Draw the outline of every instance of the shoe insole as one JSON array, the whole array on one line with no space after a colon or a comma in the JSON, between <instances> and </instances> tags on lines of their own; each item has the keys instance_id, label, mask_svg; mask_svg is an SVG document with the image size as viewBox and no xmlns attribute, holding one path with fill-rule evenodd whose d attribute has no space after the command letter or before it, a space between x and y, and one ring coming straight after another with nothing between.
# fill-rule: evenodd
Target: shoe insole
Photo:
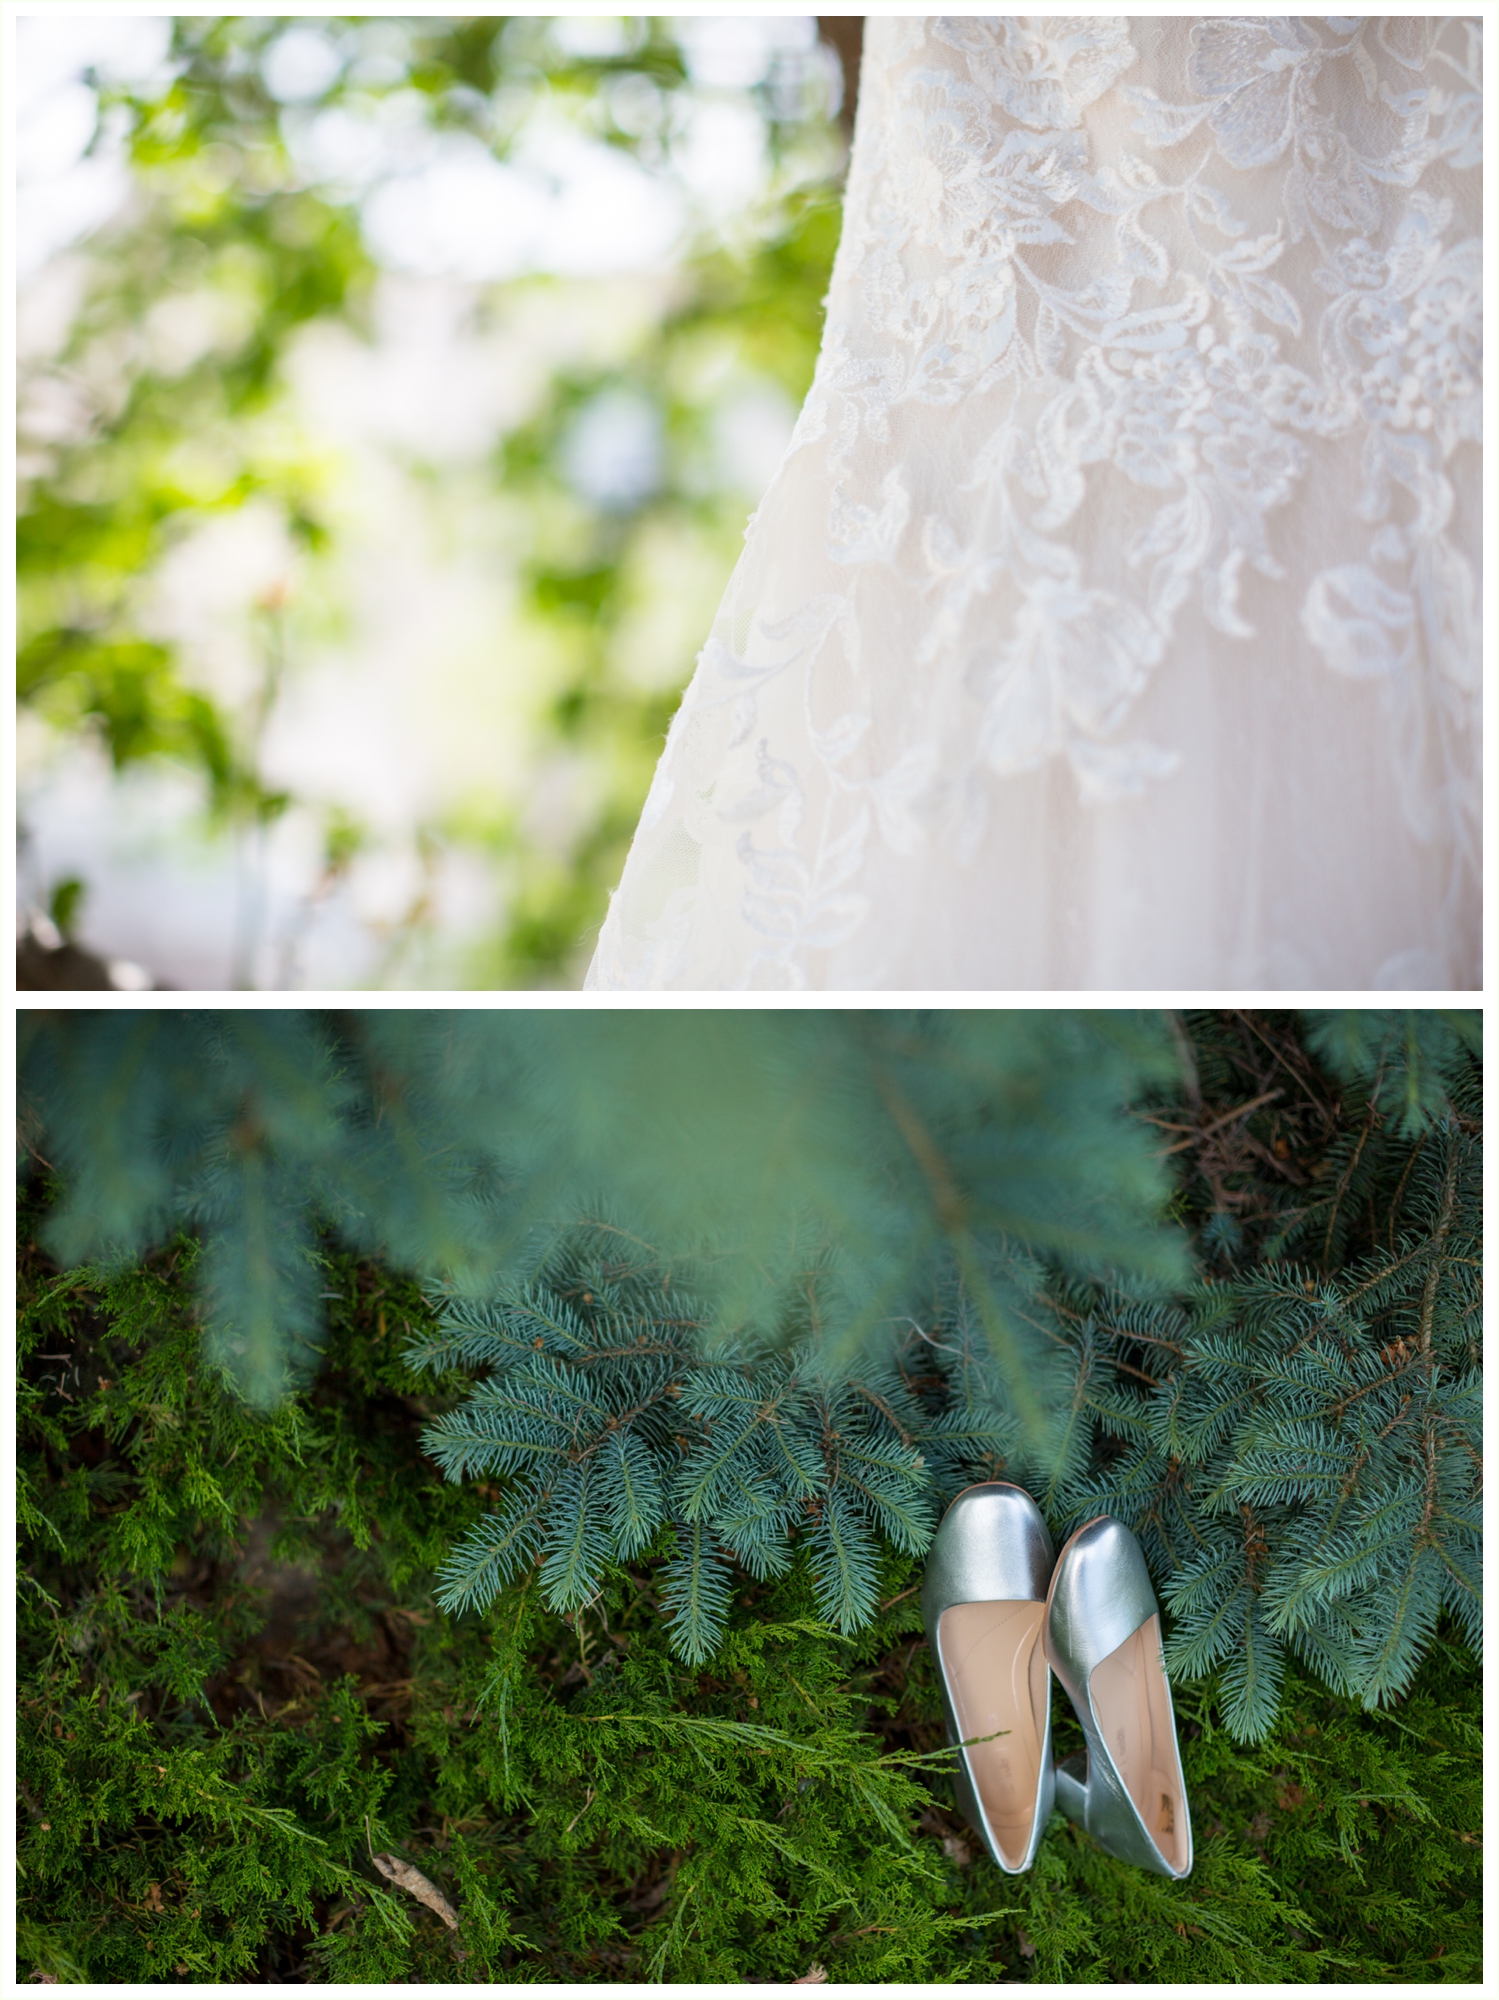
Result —
<instances>
[{"instance_id":1,"label":"shoe insole","mask_svg":"<svg viewBox=\"0 0 1499 2000\"><path fill-rule=\"evenodd\" d=\"M1170 1698L1162 1660L1158 1617L1153 1615L1091 1672L1089 1687L1095 1715L1115 1765L1146 1828L1170 1867L1180 1867L1180 1842L1185 1819Z\"/></svg>"},{"instance_id":2,"label":"shoe insole","mask_svg":"<svg viewBox=\"0 0 1499 2000\"><path fill-rule=\"evenodd\" d=\"M1031 1601L993 1601L954 1605L940 1615L937 1634L941 1661L962 1738L993 1737L966 1752L975 1789L992 1834L1010 1866L1021 1867L1031 1836L1047 1711L1048 1670L1040 1642L1045 1604Z\"/></svg>"}]
</instances>

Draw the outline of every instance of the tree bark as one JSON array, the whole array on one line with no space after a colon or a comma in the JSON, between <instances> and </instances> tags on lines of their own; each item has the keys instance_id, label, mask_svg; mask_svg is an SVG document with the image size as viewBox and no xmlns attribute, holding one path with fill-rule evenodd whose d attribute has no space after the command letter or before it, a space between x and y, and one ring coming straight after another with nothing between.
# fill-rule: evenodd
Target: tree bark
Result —
<instances>
[{"instance_id":1,"label":"tree bark","mask_svg":"<svg viewBox=\"0 0 1499 2000\"><path fill-rule=\"evenodd\" d=\"M844 16L816 17L820 37L838 54L843 76L843 97L839 115L840 122L848 134L852 133L857 103L864 23L863 16Z\"/></svg>"}]
</instances>

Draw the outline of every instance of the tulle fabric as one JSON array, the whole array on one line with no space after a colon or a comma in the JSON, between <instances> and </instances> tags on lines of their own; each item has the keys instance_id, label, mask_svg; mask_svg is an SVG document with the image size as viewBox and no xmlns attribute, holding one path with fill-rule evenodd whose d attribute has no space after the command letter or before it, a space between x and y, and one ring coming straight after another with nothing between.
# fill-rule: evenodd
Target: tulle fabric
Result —
<instances>
[{"instance_id":1,"label":"tulle fabric","mask_svg":"<svg viewBox=\"0 0 1499 2000\"><path fill-rule=\"evenodd\" d=\"M595 989L1451 989L1480 985L1479 23L1465 19L872 19L843 222L817 375L787 455L761 506L669 738L587 981Z\"/></svg>"}]
</instances>

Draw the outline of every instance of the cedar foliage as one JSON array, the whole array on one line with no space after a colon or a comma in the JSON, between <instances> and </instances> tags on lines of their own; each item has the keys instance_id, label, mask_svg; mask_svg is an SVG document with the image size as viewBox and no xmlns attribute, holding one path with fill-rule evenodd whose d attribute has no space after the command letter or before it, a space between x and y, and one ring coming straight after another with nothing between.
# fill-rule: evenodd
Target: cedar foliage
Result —
<instances>
[{"instance_id":1,"label":"cedar foliage","mask_svg":"<svg viewBox=\"0 0 1499 2000\"><path fill-rule=\"evenodd\" d=\"M139 1263L57 1270L36 1240L61 1191L33 1185L22 1214L21 1975L97 1981L788 1979L820 1963L834 1980L1393 1981L1478 1978L1479 1677L1457 1621L1416 1636L1421 1662L1378 1710L1323 1684L1293 1646L1268 1731L1245 1747L1231 1658L1174 1682L1200 1859L1188 1883L1170 1884L1115 1864L1057 1819L1031 1875L1012 1882L975 1854L946 1792L939 1710L915 1606L919 1561L881 1534L872 1618L841 1635L822 1616L811 1534L794 1533L780 1574L731 1570L721 1640L708 1660L683 1662L665 1571L668 1537L605 1564L598 1597L572 1613L551 1607L540 1571L510 1582L479 1616L434 1604L437 1570L504 1496L505 1473L447 1481L421 1441L485 1392L474 1365L420 1371L408 1356L453 1339L397 1269L313 1239L327 1354L321 1374L266 1415L204 1360L198 1242L183 1235ZM1415 1437L1451 1448L1439 1390L1462 1341L1477 1342L1464 1305L1477 1106L1471 1060L1434 1032L1412 1061L1339 1057L1332 1024L1218 1015L1183 1024L1193 1060L1176 1099L1149 1107L1157 1138L1178 1146L1175 1208L1205 1275L1197 1310L1295 1255L1347 1304L1372 1267L1425 1243L1402 1290L1325 1318L1357 1356L1416 1337L1415 1355L1385 1355ZM1035 1278L1056 1323L1114 1357L1107 1409L1134 1394L1134 1429L1092 1415L1092 1476L1131 1494L1169 1383L1151 1343L1055 1272ZM369 1856L386 1851L418 1867L460 1912L459 1933L384 1882ZM1314 1518L1319 1502L1228 1497L1224 1520L1252 1505L1272 1557ZM1221 1436L1185 1470L1211 1494ZM1077 1732L1055 1700L1059 1754ZM1432 1252L1450 1184L1455 1218ZM1419 1346L1430 1291L1431 1359Z\"/></svg>"}]
</instances>

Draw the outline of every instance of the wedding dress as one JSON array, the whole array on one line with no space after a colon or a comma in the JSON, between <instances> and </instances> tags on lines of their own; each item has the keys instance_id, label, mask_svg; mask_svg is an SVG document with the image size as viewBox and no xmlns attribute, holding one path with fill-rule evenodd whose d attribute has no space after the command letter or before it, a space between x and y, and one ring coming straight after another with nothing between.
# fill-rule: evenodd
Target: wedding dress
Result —
<instances>
[{"instance_id":1,"label":"wedding dress","mask_svg":"<svg viewBox=\"0 0 1499 2000\"><path fill-rule=\"evenodd\" d=\"M767 989L1466 988L1480 985L1480 24L1473 18L870 18L843 224L816 378L673 725L588 977L593 988Z\"/></svg>"}]
</instances>

